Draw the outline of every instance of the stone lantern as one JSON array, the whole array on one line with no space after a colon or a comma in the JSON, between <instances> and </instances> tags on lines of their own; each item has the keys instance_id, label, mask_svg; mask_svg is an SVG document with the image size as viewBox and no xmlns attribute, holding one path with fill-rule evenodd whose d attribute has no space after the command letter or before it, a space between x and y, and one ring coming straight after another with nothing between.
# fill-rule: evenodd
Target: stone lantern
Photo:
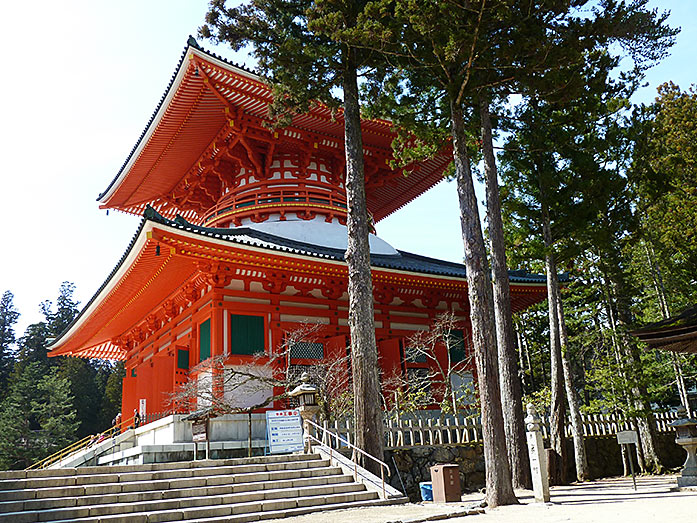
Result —
<instances>
[{"instance_id":1,"label":"stone lantern","mask_svg":"<svg viewBox=\"0 0 697 523\"><path fill-rule=\"evenodd\" d=\"M683 406L678 409L679 419L669 424L676 429L676 443L682 446L686 451L688 455L678 480L678 487L693 487L697 486L697 461L696 457L697 443L697 420L688 417L688 412Z\"/></svg>"},{"instance_id":2,"label":"stone lantern","mask_svg":"<svg viewBox=\"0 0 697 523\"><path fill-rule=\"evenodd\" d=\"M301 377L301 384L289 393L289 397L297 398L299 404L298 409L303 420L304 443L306 452L311 452L310 425L309 421L313 418L320 408L317 402L317 387L309 383L309 375L304 371Z\"/></svg>"}]
</instances>

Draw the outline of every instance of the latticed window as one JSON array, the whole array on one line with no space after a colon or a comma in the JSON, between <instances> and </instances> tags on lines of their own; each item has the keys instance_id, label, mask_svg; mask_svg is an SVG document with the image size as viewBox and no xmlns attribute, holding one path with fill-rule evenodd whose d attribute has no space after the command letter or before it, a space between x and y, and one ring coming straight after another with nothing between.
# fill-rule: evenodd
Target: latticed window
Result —
<instances>
[{"instance_id":1,"label":"latticed window","mask_svg":"<svg viewBox=\"0 0 697 523\"><path fill-rule=\"evenodd\" d=\"M407 380L409 388L413 391L423 390L427 393L430 389L429 369L425 368L407 368Z\"/></svg>"},{"instance_id":2,"label":"latticed window","mask_svg":"<svg viewBox=\"0 0 697 523\"><path fill-rule=\"evenodd\" d=\"M313 379L316 375L315 366L311 365L303 365L293 364L288 366L287 373L287 382L292 383L299 382L303 372L307 372L310 377L311 384L314 380Z\"/></svg>"},{"instance_id":3,"label":"latticed window","mask_svg":"<svg viewBox=\"0 0 697 523\"><path fill-rule=\"evenodd\" d=\"M451 362L455 363L465 361L467 358L466 339L465 341L464 331L460 330L452 330L449 335L447 342L449 349Z\"/></svg>"},{"instance_id":4,"label":"latticed window","mask_svg":"<svg viewBox=\"0 0 697 523\"><path fill-rule=\"evenodd\" d=\"M405 357L407 363L427 363L427 358L426 354L425 349L421 349L413 345L409 345L405 347Z\"/></svg>"},{"instance_id":5,"label":"latticed window","mask_svg":"<svg viewBox=\"0 0 697 523\"><path fill-rule=\"evenodd\" d=\"M312 342L296 342L291 345L290 350L290 359L322 359L324 356L324 348L322 343Z\"/></svg>"}]
</instances>

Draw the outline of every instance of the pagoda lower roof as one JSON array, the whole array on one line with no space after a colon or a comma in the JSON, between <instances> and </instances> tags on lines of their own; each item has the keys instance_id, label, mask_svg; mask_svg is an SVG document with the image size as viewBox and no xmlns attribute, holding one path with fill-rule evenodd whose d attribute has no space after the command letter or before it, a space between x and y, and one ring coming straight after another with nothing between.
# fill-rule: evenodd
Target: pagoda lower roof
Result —
<instances>
[{"instance_id":1,"label":"pagoda lower roof","mask_svg":"<svg viewBox=\"0 0 697 523\"><path fill-rule=\"evenodd\" d=\"M296 254L316 257L341 261L345 261L345 250L306 243L259 231L251 227L226 228L222 229L205 227L192 224L181 218L170 220L157 214L159 222L204 236L223 239L236 243ZM416 273L462 278L466 278L465 264L446 261L397 250L397 254L391 255L371 253L370 260L372 266L378 268L391 269ZM523 270L509 271L509 280L513 283L527 283L542 284L546 283L545 275L531 274ZM155 213L150 213L153 218Z\"/></svg>"},{"instance_id":2,"label":"pagoda lower roof","mask_svg":"<svg viewBox=\"0 0 697 523\"><path fill-rule=\"evenodd\" d=\"M192 224L180 217L170 220L148 207L137 231L124 255L104 283L71 324L50 346L50 356L69 355L93 358L119 360L125 359L126 352L115 345L114 340L132 328L198 272L197 263L209 256L205 253L215 250L224 256L228 254L245 258L251 249L257 259L284 259L291 265L331 271L341 278L345 278L346 267L343 250L305 243L245 227L229 229L209 228ZM374 274L399 274L401 279L454 285L463 290L466 288L466 272L463 264L439 260L398 250L392 255L370 253ZM528 290L518 296L512 296L513 310L518 310L544 299L546 277L521 271L509 271L512 293L515 288ZM183 246L175 249L171 245Z\"/></svg>"},{"instance_id":3,"label":"pagoda lower roof","mask_svg":"<svg viewBox=\"0 0 697 523\"><path fill-rule=\"evenodd\" d=\"M630 333L646 343L651 348L657 348L674 352L697 353L697 304L686 309L679 314L658 322L652 323Z\"/></svg>"}]
</instances>

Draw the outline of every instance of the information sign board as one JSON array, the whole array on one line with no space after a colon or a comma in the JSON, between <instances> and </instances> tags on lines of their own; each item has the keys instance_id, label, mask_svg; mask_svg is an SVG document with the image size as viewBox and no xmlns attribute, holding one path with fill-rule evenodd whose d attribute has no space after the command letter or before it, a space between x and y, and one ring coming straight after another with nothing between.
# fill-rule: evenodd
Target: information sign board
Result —
<instances>
[{"instance_id":1,"label":"information sign board","mask_svg":"<svg viewBox=\"0 0 697 523\"><path fill-rule=\"evenodd\" d=\"M208 437L207 433L208 425L208 419L201 419L193 422L192 427L192 434L194 442L207 441Z\"/></svg>"},{"instance_id":2,"label":"information sign board","mask_svg":"<svg viewBox=\"0 0 697 523\"><path fill-rule=\"evenodd\" d=\"M299 409L292 410L268 411L266 413L267 437L270 453L284 453L304 450L302 423Z\"/></svg>"},{"instance_id":3,"label":"information sign board","mask_svg":"<svg viewBox=\"0 0 697 523\"><path fill-rule=\"evenodd\" d=\"M618 444L638 444L638 437L636 431L622 431L617 433L617 440Z\"/></svg>"}]
</instances>

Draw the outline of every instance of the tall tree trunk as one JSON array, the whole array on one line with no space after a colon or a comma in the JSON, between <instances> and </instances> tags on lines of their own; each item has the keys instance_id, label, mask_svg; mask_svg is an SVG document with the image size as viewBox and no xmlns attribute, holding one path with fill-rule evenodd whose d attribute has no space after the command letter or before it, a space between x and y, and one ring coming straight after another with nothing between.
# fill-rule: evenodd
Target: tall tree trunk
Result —
<instances>
[{"instance_id":1,"label":"tall tree trunk","mask_svg":"<svg viewBox=\"0 0 697 523\"><path fill-rule=\"evenodd\" d=\"M562 300L560 299L557 304L557 311L560 333L560 339L564 380L567 400L568 400L574 445L574 453L577 481L584 481L590 478L589 470L587 461L583 431L583 423L580 411L578 399L574 385L568 348L568 338L563 308Z\"/></svg>"},{"instance_id":2,"label":"tall tree trunk","mask_svg":"<svg viewBox=\"0 0 697 523\"><path fill-rule=\"evenodd\" d=\"M346 176L348 245L345 256L348 267L349 321L354 395L354 418L356 439L355 443L358 448L379 459L383 460L384 433L380 400L381 395L377 371L378 367L377 349L374 328L373 290L370 261L369 228L364 179L362 138L361 134L355 50L345 48L344 93L345 146L346 156ZM379 466L372 460L364 460L362 466L379 475Z\"/></svg>"},{"instance_id":3,"label":"tall tree trunk","mask_svg":"<svg viewBox=\"0 0 697 523\"><path fill-rule=\"evenodd\" d=\"M648 470L660 474L664 469L660 461L656 448L656 427L654 415L647 400L647 391L644 382L644 374L640 356L640 351L634 338L627 334L632 323L632 315L628 301L628 296L625 290L624 276L620 267L615 266L613 271L607 270L609 276L617 313L617 321L621 328L620 332L624 353L629 369L628 378L630 382L630 393L632 398L634 409L637 414L637 425L640 438L644 464Z\"/></svg>"},{"instance_id":4,"label":"tall tree trunk","mask_svg":"<svg viewBox=\"0 0 697 523\"><path fill-rule=\"evenodd\" d=\"M523 395L524 394L531 389L528 376L527 378L526 370L529 371L529 367L526 362L525 353L525 349L523 345L523 342L520 331L517 325L515 327L516 341L518 352L518 358L520 370L521 391Z\"/></svg>"},{"instance_id":5,"label":"tall tree trunk","mask_svg":"<svg viewBox=\"0 0 697 523\"><path fill-rule=\"evenodd\" d=\"M616 317L616 313L612 301L612 294L610 290L607 275L603 272L602 286L606 313L610 323L611 335L611 343L617 365L618 372L622 380L624 401L626 405L625 412L630 412L635 409L634 400L630 392L631 388L627 374L626 366L622 355ZM641 443L636 448L637 462L641 471L645 473L646 469ZM636 420L630 417L630 421L636 426ZM624 465L626 470L627 463L625 459Z\"/></svg>"},{"instance_id":6,"label":"tall tree trunk","mask_svg":"<svg viewBox=\"0 0 697 523\"><path fill-rule=\"evenodd\" d=\"M515 323L516 332L522 352L521 359L521 365L525 364L528 374L528 378L524 380L524 385L529 388L525 392L530 393L536 389L536 381L531 358L529 345L525 331L523 328L523 321L526 321L524 316L521 320Z\"/></svg>"},{"instance_id":7,"label":"tall tree trunk","mask_svg":"<svg viewBox=\"0 0 697 523\"><path fill-rule=\"evenodd\" d=\"M528 366L530 385L530 391L536 390L536 384L534 368L531 357L530 352L530 348L529 343L526 336L524 332L521 332L521 339L523 343L526 362L527 368Z\"/></svg>"},{"instance_id":8,"label":"tall tree trunk","mask_svg":"<svg viewBox=\"0 0 697 523\"><path fill-rule=\"evenodd\" d=\"M657 298L663 319L668 319L670 316L670 309L668 303L664 284L660 269L655 260L655 254L652 247L649 246L648 242L644 242L645 250L651 270L652 278L656 292ZM684 408L690 411L688 396L681 363L677 354L672 351L669 351L676 380L676 384L680 400Z\"/></svg>"},{"instance_id":9,"label":"tall tree trunk","mask_svg":"<svg viewBox=\"0 0 697 523\"><path fill-rule=\"evenodd\" d=\"M493 317L492 291L486 254L465 140L465 129L461 105L451 97L450 103L454 156L465 256L472 334L479 385L483 441L486 475L486 491L488 504L492 507L517 503L512 484L511 474L506 452L505 435L499 387L495 329L492 323Z\"/></svg>"},{"instance_id":10,"label":"tall tree trunk","mask_svg":"<svg viewBox=\"0 0 697 523\"><path fill-rule=\"evenodd\" d=\"M564 440L564 431L565 427L564 418L565 413L564 384L559 324L557 311L560 298L556 263L554 255L549 212L545 199L541 181L540 186L540 196L542 211L542 224L545 249L545 263L547 279L548 307L550 338L550 363L551 385L550 428L550 443L555 455L554 478L549 478L556 484L566 484L566 448Z\"/></svg>"},{"instance_id":11,"label":"tall tree trunk","mask_svg":"<svg viewBox=\"0 0 697 523\"><path fill-rule=\"evenodd\" d=\"M509 277L506 259L504 235L499 193L497 169L493 146L492 130L489 109L489 101L485 93L479 103L482 145L486 183L487 215L493 278L493 292L498 353L498 360L502 407L504 414L504 424L508 454L514 488L531 488L532 484L524 424L521 387L518 371L511 311Z\"/></svg>"}]
</instances>

